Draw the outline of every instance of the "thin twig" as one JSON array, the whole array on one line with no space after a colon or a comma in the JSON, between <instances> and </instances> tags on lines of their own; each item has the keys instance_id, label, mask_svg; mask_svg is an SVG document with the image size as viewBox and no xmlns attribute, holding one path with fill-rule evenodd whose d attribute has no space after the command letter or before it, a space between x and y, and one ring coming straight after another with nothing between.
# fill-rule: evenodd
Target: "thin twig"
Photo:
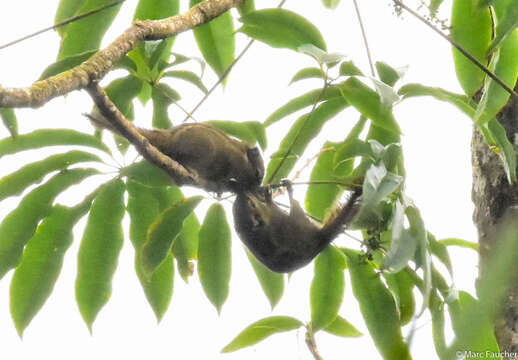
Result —
<instances>
[{"instance_id":1,"label":"thin twig","mask_svg":"<svg viewBox=\"0 0 518 360\"><path fill-rule=\"evenodd\" d=\"M203 97L187 115L183 122L185 122L191 118L196 121L193 117L194 112L198 110L201 106L213 92L226 78L229 74L232 69L235 65L245 54L251 46L255 41L254 39L251 39L245 47L240 53L233 61L225 70L216 82ZM280 8L284 5L287 0L282 0L277 7Z\"/></svg>"},{"instance_id":2,"label":"thin twig","mask_svg":"<svg viewBox=\"0 0 518 360\"><path fill-rule=\"evenodd\" d=\"M305 337L305 341L308 348L312 355L315 360L323 360L323 359L319 353L317 347L316 341L315 340L314 335L310 326L308 326L307 329Z\"/></svg>"},{"instance_id":3,"label":"thin twig","mask_svg":"<svg viewBox=\"0 0 518 360\"><path fill-rule=\"evenodd\" d=\"M353 2L357 16L359 23L365 48L366 48L367 55L369 63L372 76L374 77L376 76L372 58L367 38L365 29L363 23L362 18L357 1L358 0L353 0Z\"/></svg>"},{"instance_id":4,"label":"thin twig","mask_svg":"<svg viewBox=\"0 0 518 360\"><path fill-rule=\"evenodd\" d=\"M393 0L394 3L402 8L422 22L428 26L434 31L449 42L453 46L474 64L478 67L492 79L496 82L505 90L514 97L518 99L518 94L512 89L508 86L496 75L484 65L475 58L466 50L449 36L444 33L440 30L433 24L408 7L399 0Z\"/></svg>"},{"instance_id":5,"label":"thin twig","mask_svg":"<svg viewBox=\"0 0 518 360\"><path fill-rule=\"evenodd\" d=\"M24 36L20 38L9 42L0 46L0 50L16 44L33 37L48 31L53 30L73 22L89 16L122 3L126 0L118 0L106 5L86 12L66 19L56 24L40 30L28 35Z\"/></svg>"}]
</instances>

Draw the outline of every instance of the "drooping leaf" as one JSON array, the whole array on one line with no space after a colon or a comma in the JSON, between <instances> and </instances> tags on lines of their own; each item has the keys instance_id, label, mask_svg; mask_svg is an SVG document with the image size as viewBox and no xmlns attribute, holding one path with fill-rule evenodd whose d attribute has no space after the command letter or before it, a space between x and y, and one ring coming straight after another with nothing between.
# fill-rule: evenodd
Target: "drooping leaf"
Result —
<instances>
[{"instance_id":1,"label":"drooping leaf","mask_svg":"<svg viewBox=\"0 0 518 360\"><path fill-rule=\"evenodd\" d=\"M404 228L403 224L404 222L404 209L402 204L397 199L392 221L392 239L390 248L383 260L382 269L392 273L397 273L401 271L414 256L418 244L417 239L413 237L411 232Z\"/></svg>"},{"instance_id":2,"label":"drooping leaf","mask_svg":"<svg viewBox=\"0 0 518 360\"><path fill-rule=\"evenodd\" d=\"M267 127L289 115L297 111L315 104L321 102L336 98L342 96L337 86L331 86L323 89L316 89L309 92L293 99L278 109L273 113L265 120L264 125Z\"/></svg>"},{"instance_id":3,"label":"drooping leaf","mask_svg":"<svg viewBox=\"0 0 518 360\"><path fill-rule=\"evenodd\" d=\"M230 12L226 12L208 23L194 29L193 32L199 48L205 60L220 78L234 60L235 44L235 39L232 18ZM203 0L190 0L191 7L201 2Z\"/></svg>"},{"instance_id":4,"label":"drooping leaf","mask_svg":"<svg viewBox=\"0 0 518 360\"><path fill-rule=\"evenodd\" d=\"M210 301L216 308L219 314L228 295L231 270L231 237L230 228L227 222L225 212L223 208L219 203L215 203L209 208L199 233L198 266L198 274L205 293Z\"/></svg>"},{"instance_id":5,"label":"drooping leaf","mask_svg":"<svg viewBox=\"0 0 518 360\"><path fill-rule=\"evenodd\" d=\"M491 138L489 144L494 143L497 148L495 149L502 162L506 174L509 182L513 185L516 180L516 153L512 144L508 138L505 128L501 125L497 119L494 118L487 123L486 131ZM479 129L485 126L483 125Z\"/></svg>"},{"instance_id":6,"label":"drooping leaf","mask_svg":"<svg viewBox=\"0 0 518 360\"><path fill-rule=\"evenodd\" d=\"M328 53L320 48L310 43L301 45L297 48L297 51L310 56L314 58L318 63L321 66L325 65L327 68L331 68L337 65L345 56L345 55L337 53Z\"/></svg>"},{"instance_id":7,"label":"drooping leaf","mask_svg":"<svg viewBox=\"0 0 518 360\"><path fill-rule=\"evenodd\" d=\"M234 122L232 121L219 121L215 120L213 121L208 121L208 123L222 130L228 134L237 138L248 142L253 145L257 142L261 147L264 151L267 145L267 139L264 125L262 123L255 121Z\"/></svg>"},{"instance_id":8,"label":"drooping leaf","mask_svg":"<svg viewBox=\"0 0 518 360\"><path fill-rule=\"evenodd\" d=\"M81 7L86 0L60 0L55 16L54 23L57 24L77 14L77 10ZM61 27L56 29L61 36L63 36L64 29L65 28Z\"/></svg>"},{"instance_id":9,"label":"drooping leaf","mask_svg":"<svg viewBox=\"0 0 518 360\"><path fill-rule=\"evenodd\" d=\"M375 65L377 71L381 81L389 86L394 86L397 81L401 78L401 73L400 73L395 69L387 64L383 62L378 61Z\"/></svg>"},{"instance_id":10,"label":"drooping leaf","mask_svg":"<svg viewBox=\"0 0 518 360\"><path fill-rule=\"evenodd\" d=\"M326 75L324 71L322 69L314 67L309 67L311 68L305 68L297 72L293 77L290 82L290 85L295 82L298 81L305 79L314 78L325 79Z\"/></svg>"},{"instance_id":11,"label":"drooping leaf","mask_svg":"<svg viewBox=\"0 0 518 360\"><path fill-rule=\"evenodd\" d=\"M133 181L129 180L127 183L128 197L128 203L127 208L130 219L130 238L135 248L136 253L135 262L135 269L141 283L147 299L153 310L159 322L169 306L173 291L174 267L174 261L171 254L166 259L149 278L145 276L141 268L141 263L138 259L137 255L141 246L145 243L147 232L149 227L160 213L160 206L159 202L155 197L152 189Z\"/></svg>"},{"instance_id":12,"label":"drooping leaf","mask_svg":"<svg viewBox=\"0 0 518 360\"><path fill-rule=\"evenodd\" d=\"M70 56L57 61L46 68L40 76L39 81L61 73L74 67L79 65L88 59L98 51L96 50L92 50L85 52Z\"/></svg>"},{"instance_id":13,"label":"drooping leaf","mask_svg":"<svg viewBox=\"0 0 518 360\"><path fill-rule=\"evenodd\" d=\"M270 182L277 182L281 179L286 178L294 166L298 159L303 153L311 140L318 135L325 122L331 119L343 110L348 105L344 98L337 97L320 105L313 111L300 117L295 123L284 138L281 143L278 151L273 155L266 172L265 179ZM282 166L277 171L276 169L282 162ZM286 159L283 161L284 155L287 155Z\"/></svg>"},{"instance_id":14,"label":"drooping leaf","mask_svg":"<svg viewBox=\"0 0 518 360\"><path fill-rule=\"evenodd\" d=\"M404 341L402 336L399 317L394 299L390 292L383 283L373 267L360 252L348 249L343 249L346 256L352 285L353 293L359 303L360 309L370 334L378 350L384 359L391 360L406 360L411 359L407 345Z\"/></svg>"},{"instance_id":15,"label":"drooping leaf","mask_svg":"<svg viewBox=\"0 0 518 360\"><path fill-rule=\"evenodd\" d=\"M1 118L4 125L7 129L13 138L17 136L18 134L18 124L15 112L12 108L0 108L0 118Z\"/></svg>"},{"instance_id":16,"label":"drooping leaf","mask_svg":"<svg viewBox=\"0 0 518 360\"><path fill-rule=\"evenodd\" d=\"M140 250L140 260L142 263L142 269L145 275L149 277L166 258L170 252L173 242L182 229L185 219L192 213L194 209L203 198L199 196L195 196L184 200L174 204L162 212L154 221L149 228L146 241L142 246Z\"/></svg>"},{"instance_id":17,"label":"drooping leaf","mask_svg":"<svg viewBox=\"0 0 518 360\"><path fill-rule=\"evenodd\" d=\"M111 82L105 89L105 91L108 96L117 107L127 118L131 120L133 119L132 108L132 103L133 99L137 96L140 91L142 87L142 81L139 79L131 75L125 77L116 79Z\"/></svg>"},{"instance_id":18,"label":"drooping leaf","mask_svg":"<svg viewBox=\"0 0 518 360\"><path fill-rule=\"evenodd\" d=\"M383 108L380 96L373 90L368 87L355 77L351 77L340 86L340 90L345 99L353 106L364 116L370 119L378 126L399 135L400 132L399 127L394 118L391 109Z\"/></svg>"},{"instance_id":19,"label":"drooping leaf","mask_svg":"<svg viewBox=\"0 0 518 360\"><path fill-rule=\"evenodd\" d=\"M10 154L16 153L25 150L35 149L47 146L68 145L78 145L92 147L110 153L109 148L97 138L91 135L78 132L73 130L65 129L42 129L26 134L20 135L15 138L5 138L0 141L0 157Z\"/></svg>"},{"instance_id":20,"label":"drooping leaf","mask_svg":"<svg viewBox=\"0 0 518 360\"><path fill-rule=\"evenodd\" d=\"M518 25L518 4L516 1L508 0L500 1L495 6L496 14L498 18L498 22L496 28L496 35L493 40L489 51L490 53L497 49L507 37L515 30Z\"/></svg>"},{"instance_id":21,"label":"drooping leaf","mask_svg":"<svg viewBox=\"0 0 518 360\"><path fill-rule=\"evenodd\" d=\"M61 34L62 40L58 56L58 60L62 60L69 57L90 51L98 50L105 33L115 18L122 4L119 4L69 24L63 29ZM74 16L110 4L114 0L84 0L81 5L77 7Z\"/></svg>"},{"instance_id":22,"label":"drooping leaf","mask_svg":"<svg viewBox=\"0 0 518 360\"><path fill-rule=\"evenodd\" d=\"M433 255L439 259L447 269L451 276L453 276L453 268L449 253L446 245L436 240L436 239L432 234L428 233L428 237L430 245L430 249Z\"/></svg>"},{"instance_id":23,"label":"drooping leaf","mask_svg":"<svg viewBox=\"0 0 518 360\"><path fill-rule=\"evenodd\" d=\"M461 46L476 59L483 64L487 64L487 56L490 43L492 30L491 17L489 9L476 7L473 1L455 0L452 7L451 24L451 38ZM479 90L482 85L484 74L480 69L456 49L452 47L457 78L465 93L470 98Z\"/></svg>"},{"instance_id":24,"label":"drooping leaf","mask_svg":"<svg viewBox=\"0 0 518 360\"><path fill-rule=\"evenodd\" d=\"M362 115L359 120L351 130L346 139L342 143L338 145L333 159L333 163L334 171L338 177L343 177L348 175L353 171L354 159L355 156L370 157L371 149L365 142L360 140L359 137L365 126L367 119Z\"/></svg>"},{"instance_id":25,"label":"drooping leaf","mask_svg":"<svg viewBox=\"0 0 518 360\"><path fill-rule=\"evenodd\" d=\"M251 252L247 249L245 249L249 260L259 281L264 293L268 299L272 308L273 309L277 304L280 300L283 294L284 290L284 276L285 275L273 272L257 260Z\"/></svg>"},{"instance_id":26,"label":"drooping leaf","mask_svg":"<svg viewBox=\"0 0 518 360\"><path fill-rule=\"evenodd\" d=\"M415 312L415 300L413 292L414 283L411 277L404 271L399 271L401 272L391 274L387 272L383 274L389 289L394 296L399 313L401 325L409 323L412 319Z\"/></svg>"},{"instance_id":27,"label":"drooping leaf","mask_svg":"<svg viewBox=\"0 0 518 360\"><path fill-rule=\"evenodd\" d=\"M0 201L10 196L17 195L29 186L42 180L45 175L57 170L62 170L74 164L81 162L98 162L102 161L99 157L93 154L81 151L74 150L69 152L51 156L43 160L31 163L24 166L20 169L0 179Z\"/></svg>"},{"instance_id":28,"label":"drooping leaf","mask_svg":"<svg viewBox=\"0 0 518 360\"><path fill-rule=\"evenodd\" d=\"M288 48L297 51L299 47L305 44L311 44L325 51L326 49L326 44L319 30L313 24L303 17L291 11L279 8L273 9L264 9L252 12L242 17L240 20L244 25L238 30L255 39L277 48Z\"/></svg>"},{"instance_id":29,"label":"drooping leaf","mask_svg":"<svg viewBox=\"0 0 518 360\"><path fill-rule=\"evenodd\" d=\"M169 105L176 102L180 100L180 95L173 89L168 85L164 83L160 83L152 87L153 112L153 117L152 121L153 127L163 129L167 129L171 127L172 123L169 117L168 112Z\"/></svg>"},{"instance_id":30,"label":"drooping leaf","mask_svg":"<svg viewBox=\"0 0 518 360\"><path fill-rule=\"evenodd\" d=\"M350 323L345 319L338 315L330 324L323 329L323 331L327 332L334 335L342 337L360 337L364 335Z\"/></svg>"},{"instance_id":31,"label":"drooping leaf","mask_svg":"<svg viewBox=\"0 0 518 360\"><path fill-rule=\"evenodd\" d=\"M336 318L343 299L345 284L344 276L345 262L344 256L336 247L329 246L317 256L315 260L315 264L314 277L311 284L310 296L311 310L311 325L314 332L324 328L331 324Z\"/></svg>"},{"instance_id":32,"label":"drooping leaf","mask_svg":"<svg viewBox=\"0 0 518 360\"><path fill-rule=\"evenodd\" d=\"M174 184L173 181L165 171L151 164L151 163L144 159L138 162L132 164L125 167L120 170L120 175L125 176L135 181L147 186L154 187L169 186Z\"/></svg>"},{"instance_id":33,"label":"drooping leaf","mask_svg":"<svg viewBox=\"0 0 518 360\"><path fill-rule=\"evenodd\" d=\"M303 326L302 322L294 318L286 316L272 316L258 321L245 328L241 333L222 349L221 353L226 353L235 351L245 347L251 346L258 343L268 337L274 334L287 331L294 330Z\"/></svg>"},{"instance_id":34,"label":"drooping leaf","mask_svg":"<svg viewBox=\"0 0 518 360\"><path fill-rule=\"evenodd\" d=\"M184 80L194 85L204 93L207 94L208 90L203 83L200 77L196 74L192 72L184 70L178 70L176 71L168 71L163 74L164 77L172 77Z\"/></svg>"},{"instance_id":35,"label":"drooping leaf","mask_svg":"<svg viewBox=\"0 0 518 360\"><path fill-rule=\"evenodd\" d=\"M98 172L93 169L74 169L61 172L53 177L44 184L34 189L22 199L17 208L11 212L5 217L0 225L0 278L2 278L8 270L17 266L21 259L24 247L29 240L33 235L40 220L49 214L52 208L52 203L57 195L69 187Z\"/></svg>"},{"instance_id":36,"label":"drooping leaf","mask_svg":"<svg viewBox=\"0 0 518 360\"><path fill-rule=\"evenodd\" d=\"M99 312L111 297L112 279L117 266L119 253L122 247L124 235L121 222L124 215L124 196L125 184L118 179L105 184L98 193L91 207L90 212L79 250L78 257L78 268L75 286L76 300L80 313L91 333L93 323Z\"/></svg>"},{"instance_id":37,"label":"drooping leaf","mask_svg":"<svg viewBox=\"0 0 518 360\"><path fill-rule=\"evenodd\" d=\"M75 224L86 212L89 208L91 202L87 202L71 209L57 204L41 223L33 236L29 241L24 251L22 261L15 271L10 286L10 309L12 317L19 335L22 336L24 330L42 307L50 295L56 282L61 270L65 253L71 244L73 239L72 229Z\"/></svg>"},{"instance_id":38,"label":"drooping leaf","mask_svg":"<svg viewBox=\"0 0 518 360\"><path fill-rule=\"evenodd\" d=\"M178 271L183 280L187 282L189 277L193 274L193 267L192 260L197 259L198 255L199 238L200 224L195 214L192 214L185 219L182 230L173 243L172 251L177 263Z\"/></svg>"},{"instance_id":39,"label":"drooping leaf","mask_svg":"<svg viewBox=\"0 0 518 360\"><path fill-rule=\"evenodd\" d=\"M419 84L413 84L407 84L401 87L398 92L404 99L419 96L431 96L438 100L448 102L456 107L467 115L472 118L474 116L475 110L470 104L467 95L456 94L445 90L441 88L433 87L429 87Z\"/></svg>"},{"instance_id":40,"label":"drooping leaf","mask_svg":"<svg viewBox=\"0 0 518 360\"><path fill-rule=\"evenodd\" d=\"M518 51L518 30L516 30L506 38L502 43L498 51L493 54L489 69L512 90L515 86L518 74L518 58L515 56ZM499 84L487 76L484 85L484 91L477 108L474 118L475 123L479 126L488 122L493 119L496 115L508 101L510 94Z\"/></svg>"},{"instance_id":41,"label":"drooping leaf","mask_svg":"<svg viewBox=\"0 0 518 360\"><path fill-rule=\"evenodd\" d=\"M312 171L310 177L310 184L307 191L305 201L305 207L309 214L315 218L323 220L325 215L335 202L341 191L339 186L335 184L323 184L313 183L311 182L326 181L331 181L335 179L334 172L334 158L336 151L337 143L326 142L324 145Z\"/></svg>"}]
</instances>

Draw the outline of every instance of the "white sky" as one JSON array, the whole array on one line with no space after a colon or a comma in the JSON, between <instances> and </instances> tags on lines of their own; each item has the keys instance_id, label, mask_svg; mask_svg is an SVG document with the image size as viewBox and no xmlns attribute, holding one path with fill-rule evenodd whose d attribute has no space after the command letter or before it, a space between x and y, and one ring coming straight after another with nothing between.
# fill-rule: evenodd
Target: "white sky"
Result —
<instances>
[{"instance_id":1,"label":"white sky","mask_svg":"<svg viewBox=\"0 0 518 360\"><path fill-rule=\"evenodd\" d=\"M73 297L79 236L68 251L62 273L49 300L27 329L22 342L18 337L9 315L9 291L10 273L0 281L0 358L16 360L41 358L50 359L138 358L169 359L175 358L246 359L282 358L287 359L313 359L305 347L303 331L277 335L253 347L232 354L220 355L219 350L250 323L270 315L292 315L306 322L310 319L308 290L312 274L312 264L295 273L287 285L284 297L272 313L237 238L233 241L233 268L230 294L220 317L205 297L197 279L193 278L187 287L178 276L170 308L158 327L133 270L133 249L129 241L125 242L115 277L111 300L98 316L90 335L79 314ZM407 173L407 193L421 210L428 229L438 238L455 237L476 241L476 233L472 223L470 145L472 127L469 119L449 105L425 97L404 102L396 107L395 114L404 134L403 144ZM321 85L316 81L309 80L287 86L294 73L301 68L314 65L309 57L286 50L277 50L256 42L234 70L224 91L218 90L195 115L198 120L263 120L278 107L297 95ZM403 81L443 87L451 91L461 92L455 78L449 45L430 30L407 15L402 20L395 17L388 1L367 0L360 3L373 57L396 67L411 65ZM330 51L344 53L367 73L368 65L352 1L343 0L336 11L325 10L319 0L303 1L288 0L285 6L305 16L321 29ZM54 61L58 46L58 36L52 32L0 51L0 85L5 86L27 86L35 80L46 66ZM48 127L71 127L91 133L92 128L80 114L91 109L91 102L85 92L75 92L66 98L54 99L40 110L18 110L20 133ZM58 1L19 0L14 2L0 2L0 44L51 24ZM377 359L378 355L368 335L360 339L343 339L318 332L317 341L321 355L327 360L353 358ZM476 269L476 257L467 250L452 249L457 287L472 292ZM309 158L316 154L323 139L341 140L359 116L351 108L325 126L323 135L303 157ZM418 331L412 351L416 359L436 359L431 340L429 316L424 316L418 323L425 326ZM346 277L346 299L340 313L367 334ZM43 152L37 151L1 158L0 163L3 175L18 168L25 162L39 159ZM127 0L106 39L105 44L128 26L137 0ZM177 38L174 50L186 54L198 54L190 32ZM182 104L190 110L202 94L187 86L179 88L183 96ZM274 151L286 129L282 124L267 130L271 140L266 157ZM1 203L0 216L11 210L20 198L11 198ZM144 124L149 118L149 108L137 107L137 121ZM171 108L172 121L183 119L181 111ZM275 7L275 0L255 1L262 7ZM209 69L205 78L206 84L212 84L216 78ZM238 34L237 51L246 44L245 36ZM70 202L77 198L69 193L61 201ZM7 137L7 130L0 128L0 137ZM340 244L352 245L351 240L341 239ZM186 10L186 1L182 1L182 11ZM300 200L305 189L299 189ZM297 118L292 116L284 125Z\"/></svg>"}]
</instances>

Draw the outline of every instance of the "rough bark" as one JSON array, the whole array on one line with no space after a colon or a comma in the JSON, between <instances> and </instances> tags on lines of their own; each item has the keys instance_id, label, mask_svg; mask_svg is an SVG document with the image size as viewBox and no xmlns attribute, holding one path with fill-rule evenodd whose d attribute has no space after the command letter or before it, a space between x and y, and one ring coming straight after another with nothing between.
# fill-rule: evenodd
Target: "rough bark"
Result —
<instances>
[{"instance_id":1,"label":"rough bark","mask_svg":"<svg viewBox=\"0 0 518 360\"><path fill-rule=\"evenodd\" d=\"M475 129L473 133L472 146L473 182L472 198L475 205L474 220L478 229L479 239L479 276L483 276L487 272L489 258L496 247L498 238L496 234L506 212L510 208L518 205L518 184L509 184L505 173L497 154L489 148L481 134ZM495 323L495 332L501 351L512 352L518 352L518 283L512 285L503 301ZM506 130L508 138L515 146L515 151L517 148L515 139L518 132L518 99L512 98L498 116L500 122ZM507 359L518 359L518 357L507 357Z\"/></svg>"}]
</instances>

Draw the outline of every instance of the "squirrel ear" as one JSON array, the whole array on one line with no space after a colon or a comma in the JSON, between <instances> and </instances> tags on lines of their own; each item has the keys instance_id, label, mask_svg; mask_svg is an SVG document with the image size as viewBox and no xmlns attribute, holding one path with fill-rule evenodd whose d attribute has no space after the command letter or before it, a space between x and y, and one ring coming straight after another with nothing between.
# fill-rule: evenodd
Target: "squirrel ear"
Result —
<instances>
[{"instance_id":1,"label":"squirrel ear","mask_svg":"<svg viewBox=\"0 0 518 360\"><path fill-rule=\"evenodd\" d=\"M260 153L258 148L256 147L251 147L247 149L247 156L250 161L252 161L256 160L260 157Z\"/></svg>"}]
</instances>

